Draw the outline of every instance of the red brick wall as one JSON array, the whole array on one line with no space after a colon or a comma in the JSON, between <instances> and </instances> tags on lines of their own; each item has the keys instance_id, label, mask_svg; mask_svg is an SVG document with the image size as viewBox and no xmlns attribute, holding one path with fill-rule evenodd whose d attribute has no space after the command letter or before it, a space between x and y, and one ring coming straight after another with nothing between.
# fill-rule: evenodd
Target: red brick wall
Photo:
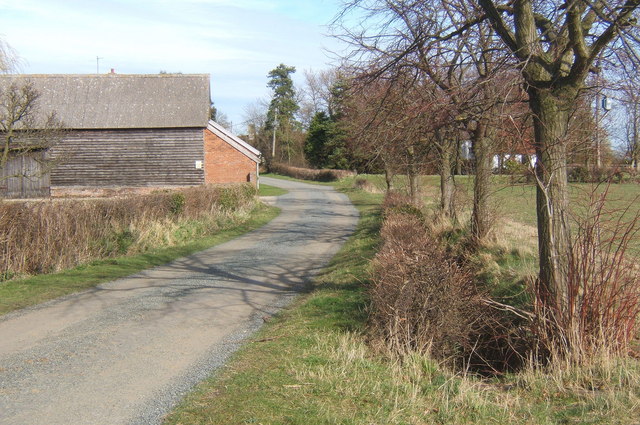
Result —
<instances>
[{"instance_id":1,"label":"red brick wall","mask_svg":"<svg viewBox=\"0 0 640 425\"><path fill-rule=\"evenodd\" d=\"M208 129L204 129L204 159L205 183L224 183L251 182L255 185L257 183L256 168L256 163L221 139Z\"/></svg>"}]
</instances>

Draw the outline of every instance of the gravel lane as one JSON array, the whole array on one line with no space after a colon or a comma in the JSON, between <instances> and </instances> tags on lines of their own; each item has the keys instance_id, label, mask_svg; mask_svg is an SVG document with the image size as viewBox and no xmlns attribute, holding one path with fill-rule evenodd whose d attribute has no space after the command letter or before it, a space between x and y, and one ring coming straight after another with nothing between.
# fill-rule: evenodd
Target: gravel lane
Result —
<instances>
[{"instance_id":1,"label":"gravel lane","mask_svg":"<svg viewBox=\"0 0 640 425\"><path fill-rule=\"evenodd\" d=\"M282 209L282 214L266 226L232 241L165 265L70 296L0 317L0 424L66 424L156 424L190 388L222 364L244 339L258 328L265 318L285 305L329 260L353 231L359 215L345 196L327 187L263 178L262 183L286 188L290 192L272 201Z\"/></svg>"}]
</instances>

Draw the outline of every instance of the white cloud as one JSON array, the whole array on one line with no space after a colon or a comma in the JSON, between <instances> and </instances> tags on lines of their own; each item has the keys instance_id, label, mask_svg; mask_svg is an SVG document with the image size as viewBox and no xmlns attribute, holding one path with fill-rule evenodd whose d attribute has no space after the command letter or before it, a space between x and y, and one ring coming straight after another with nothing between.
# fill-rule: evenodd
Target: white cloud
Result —
<instances>
[{"instance_id":1,"label":"white cloud","mask_svg":"<svg viewBox=\"0 0 640 425\"><path fill-rule=\"evenodd\" d=\"M303 69L322 67L327 60L320 47L326 42L321 35L320 17L334 13L327 9L335 0L308 1L292 0L140 0L135 2L123 0L90 1L86 0L0 0L0 32L27 62L24 71L38 73L90 73L96 70L96 56L100 56L101 73L113 68L122 73L154 73L164 69L169 72L208 73L212 74L212 93L218 107L235 121L240 122L244 105L260 97L268 96L265 74L280 63L296 66L301 73Z\"/></svg>"}]
</instances>

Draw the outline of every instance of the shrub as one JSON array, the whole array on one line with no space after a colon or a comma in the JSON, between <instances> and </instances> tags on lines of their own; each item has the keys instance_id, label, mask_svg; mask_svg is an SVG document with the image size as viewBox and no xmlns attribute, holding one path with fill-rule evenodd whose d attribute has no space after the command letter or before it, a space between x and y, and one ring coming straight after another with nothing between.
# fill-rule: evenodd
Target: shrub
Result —
<instances>
[{"instance_id":1,"label":"shrub","mask_svg":"<svg viewBox=\"0 0 640 425\"><path fill-rule=\"evenodd\" d=\"M570 182L583 183L592 181L592 177L590 172L587 167L581 166L576 166L569 169L568 174L568 179Z\"/></svg>"},{"instance_id":2,"label":"shrub","mask_svg":"<svg viewBox=\"0 0 640 425\"><path fill-rule=\"evenodd\" d=\"M360 190L362 190L371 193L383 193L384 191L378 188L375 184L368 180L364 178L356 178L354 181L354 187Z\"/></svg>"},{"instance_id":3,"label":"shrub","mask_svg":"<svg viewBox=\"0 0 640 425\"><path fill-rule=\"evenodd\" d=\"M170 209L172 214L178 215L182 213L184 209L185 199L185 197L183 193L177 192L173 194L172 195L170 199Z\"/></svg>"},{"instance_id":4,"label":"shrub","mask_svg":"<svg viewBox=\"0 0 640 425\"><path fill-rule=\"evenodd\" d=\"M129 230L124 230L124 231L117 233L115 236L117 248L116 253L119 254L126 254L128 250L135 240L134 234Z\"/></svg>"},{"instance_id":5,"label":"shrub","mask_svg":"<svg viewBox=\"0 0 640 425\"><path fill-rule=\"evenodd\" d=\"M628 177L629 173L617 167L605 167L591 170L584 166L575 166L568 169L568 179L570 182L583 183L602 183L606 182L615 183L620 183Z\"/></svg>"},{"instance_id":6,"label":"shrub","mask_svg":"<svg viewBox=\"0 0 640 425\"><path fill-rule=\"evenodd\" d=\"M449 256L425 225L423 217L402 211L397 195L393 195L385 201L385 219L381 234L384 243L373 263L372 282L369 292L371 302L369 323L373 338L394 354L405 355L412 352L429 353L438 359L443 360L478 371L487 372L518 367L521 362L522 341L515 330L516 322L497 310L475 283L472 272L459 264Z\"/></svg>"},{"instance_id":7,"label":"shrub","mask_svg":"<svg viewBox=\"0 0 640 425\"><path fill-rule=\"evenodd\" d=\"M347 177L355 176L357 174L352 171L346 170L324 169L320 170L294 167L278 163L271 163L269 171L278 174L300 179L307 180L327 182L335 181Z\"/></svg>"},{"instance_id":8,"label":"shrub","mask_svg":"<svg viewBox=\"0 0 640 425\"><path fill-rule=\"evenodd\" d=\"M509 158L504 162L503 169L504 174L510 175L514 175L525 176L528 171L528 166L517 160L512 158Z\"/></svg>"},{"instance_id":9,"label":"shrub","mask_svg":"<svg viewBox=\"0 0 640 425\"><path fill-rule=\"evenodd\" d=\"M394 214L404 214L414 216L422 221L425 217L423 211L416 203L412 202L409 196L395 191L388 193L385 197L382 205L383 217L387 217Z\"/></svg>"},{"instance_id":10,"label":"shrub","mask_svg":"<svg viewBox=\"0 0 640 425\"><path fill-rule=\"evenodd\" d=\"M135 251L139 252L161 245L169 245L184 241L174 234L184 223L197 220L207 223L208 232L214 232L218 222L251 207L254 203L255 189L248 185L223 187L207 186L190 188L177 191L158 191L150 194L121 198L86 200L62 199L58 200L15 202L0 202L0 277L10 278L20 274L36 274L70 268L94 259L109 257Z\"/></svg>"}]
</instances>

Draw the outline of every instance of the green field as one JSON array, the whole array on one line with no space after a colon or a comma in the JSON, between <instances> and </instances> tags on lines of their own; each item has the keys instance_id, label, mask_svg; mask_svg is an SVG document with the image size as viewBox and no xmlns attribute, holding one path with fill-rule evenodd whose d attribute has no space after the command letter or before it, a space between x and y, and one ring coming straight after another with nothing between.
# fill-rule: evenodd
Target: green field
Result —
<instances>
[{"instance_id":1,"label":"green field","mask_svg":"<svg viewBox=\"0 0 640 425\"><path fill-rule=\"evenodd\" d=\"M499 217L513 220L532 226L536 226L535 197L536 189L534 183L512 183L510 176L494 176L492 196L494 208ZM571 204L577 208L576 215L580 212L579 207L587 203L593 193L601 194L608 190L607 198L608 208L613 211L631 207L629 211L630 215L640 212L640 185L633 183L612 184L608 187L606 184L570 183ZM473 176L455 176L456 192L461 209L471 209L473 185ZM426 204L432 206L437 205L439 197L439 176L422 176L420 182L422 194ZM347 181L352 181L359 178L368 180L382 191L386 188L383 176L379 175L361 175L355 178L344 179ZM406 178L397 175L394 180L394 186L402 191L406 186Z\"/></svg>"}]
</instances>

